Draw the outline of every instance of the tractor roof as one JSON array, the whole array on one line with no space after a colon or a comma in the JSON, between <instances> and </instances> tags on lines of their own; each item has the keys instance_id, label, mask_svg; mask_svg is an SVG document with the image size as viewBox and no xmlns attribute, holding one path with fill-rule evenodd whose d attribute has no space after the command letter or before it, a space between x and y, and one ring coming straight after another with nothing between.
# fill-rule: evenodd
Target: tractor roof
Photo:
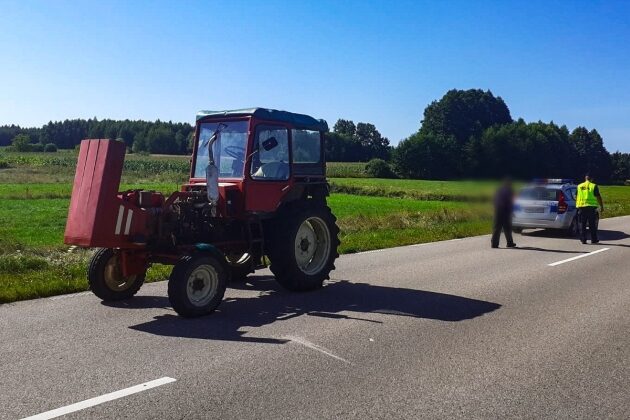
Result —
<instances>
[{"instance_id":1,"label":"tractor roof","mask_svg":"<svg viewBox=\"0 0 630 420\"><path fill-rule=\"evenodd\" d=\"M311 116L284 111L262 108L250 108L245 109L218 111L211 111L205 110L197 112L196 121L207 118L211 119L223 117L253 116L261 119L288 123L298 128L320 131L328 131L328 126L326 121L322 119L317 120Z\"/></svg>"}]
</instances>

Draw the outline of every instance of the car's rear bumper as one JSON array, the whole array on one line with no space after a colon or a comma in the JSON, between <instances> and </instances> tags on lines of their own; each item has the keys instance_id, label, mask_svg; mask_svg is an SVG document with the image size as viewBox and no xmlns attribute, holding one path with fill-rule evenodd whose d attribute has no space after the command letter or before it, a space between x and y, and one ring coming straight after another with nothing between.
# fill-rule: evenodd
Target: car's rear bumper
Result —
<instances>
[{"instance_id":1,"label":"car's rear bumper","mask_svg":"<svg viewBox=\"0 0 630 420\"><path fill-rule=\"evenodd\" d=\"M520 228L532 228L555 229L568 229L571 225L574 215L573 213L568 213L563 215L559 215L554 219L541 219L525 218L521 218L516 215L513 217L512 222L513 227Z\"/></svg>"}]
</instances>

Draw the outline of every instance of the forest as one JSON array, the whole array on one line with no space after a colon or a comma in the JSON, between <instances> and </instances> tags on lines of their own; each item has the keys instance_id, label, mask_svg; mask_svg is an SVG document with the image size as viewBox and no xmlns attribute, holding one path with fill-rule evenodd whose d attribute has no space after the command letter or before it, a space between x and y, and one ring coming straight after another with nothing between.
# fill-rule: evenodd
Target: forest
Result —
<instances>
[{"instance_id":1,"label":"forest","mask_svg":"<svg viewBox=\"0 0 630 420\"><path fill-rule=\"evenodd\" d=\"M326 160L337 162L372 162L370 167L377 168L375 176L421 179L495 178L509 175L521 179L536 177L571 177L579 179L588 171L601 182L624 182L630 179L630 153L610 152L604 147L604 140L596 129L579 126L572 129L552 122L527 122L520 118L514 120L507 105L501 97L480 89L458 90L449 90L442 98L431 103L424 109L417 131L393 147L373 123L338 119L326 136ZM50 122L39 128L25 128L15 125L0 126L0 145L18 151L50 151L75 148L84 138L102 138L119 139L127 144L129 152L159 154L188 154L191 150L194 127L188 123L156 121L99 119L93 118Z\"/></svg>"}]
</instances>

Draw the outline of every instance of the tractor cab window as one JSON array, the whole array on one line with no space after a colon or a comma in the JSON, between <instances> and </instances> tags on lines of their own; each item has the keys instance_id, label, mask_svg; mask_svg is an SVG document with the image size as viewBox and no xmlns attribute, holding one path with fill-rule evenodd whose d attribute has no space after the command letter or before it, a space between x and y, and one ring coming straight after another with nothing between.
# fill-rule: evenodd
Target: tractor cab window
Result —
<instances>
[{"instance_id":1,"label":"tractor cab window","mask_svg":"<svg viewBox=\"0 0 630 420\"><path fill-rule=\"evenodd\" d=\"M234 121L223 123L217 134L217 138L213 146L213 155L215 163L219 170L219 177L224 178L243 178L245 157L248 135L248 121ZM194 175L195 178L204 178L206 173L206 167L208 164L208 142L219 127L219 122L201 124L198 144L197 148L196 161Z\"/></svg>"},{"instance_id":2,"label":"tractor cab window","mask_svg":"<svg viewBox=\"0 0 630 420\"><path fill-rule=\"evenodd\" d=\"M253 179L270 180L287 180L289 177L289 156L288 131L286 128L278 126L258 126L254 142L252 156L251 175Z\"/></svg>"},{"instance_id":3,"label":"tractor cab window","mask_svg":"<svg viewBox=\"0 0 630 420\"><path fill-rule=\"evenodd\" d=\"M319 163L321 158L321 136L319 131L292 129L292 140L293 162L296 163Z\"/></svg>"}]
</instances>

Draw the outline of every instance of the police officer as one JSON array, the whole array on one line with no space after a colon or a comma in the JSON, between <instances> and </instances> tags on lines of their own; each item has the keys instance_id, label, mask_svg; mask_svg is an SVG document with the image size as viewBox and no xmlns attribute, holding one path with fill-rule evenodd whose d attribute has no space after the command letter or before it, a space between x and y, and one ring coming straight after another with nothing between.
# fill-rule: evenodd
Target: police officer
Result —
<instances>
[{"instance_id":1,"label":"police officer","mask_svg":"<svg viewBox=\"0 0 630 420\"><path fill-rule=\"evenodd\" d=\"M502 185L497 191L494 198L494 213L493 232L491 240L491 248L498 248L501 232L502 230L505 235L507 243L507 248L516 247L512 235L512 217L513 209L514 191L512 187L512 183L510 178L505 178Z\"/></svg>"},{"instance_id":2,"label":"police officer","mask_svg":"<svg viewBox=\"0 0 630 420\"><path fill-rule=\"evenodd\" d=\"M579 212L580 232L581 243L586 244L586 229L588 224L590 231L591 241L594 245L599 242L597 232L596 220L597 218L597 209L598 203L603 213L604 209L603 201L597 185L592 182L591 176L587 174L584 182L578 185L577 190L576 206Z\"/></svg>"}]
</instances>

